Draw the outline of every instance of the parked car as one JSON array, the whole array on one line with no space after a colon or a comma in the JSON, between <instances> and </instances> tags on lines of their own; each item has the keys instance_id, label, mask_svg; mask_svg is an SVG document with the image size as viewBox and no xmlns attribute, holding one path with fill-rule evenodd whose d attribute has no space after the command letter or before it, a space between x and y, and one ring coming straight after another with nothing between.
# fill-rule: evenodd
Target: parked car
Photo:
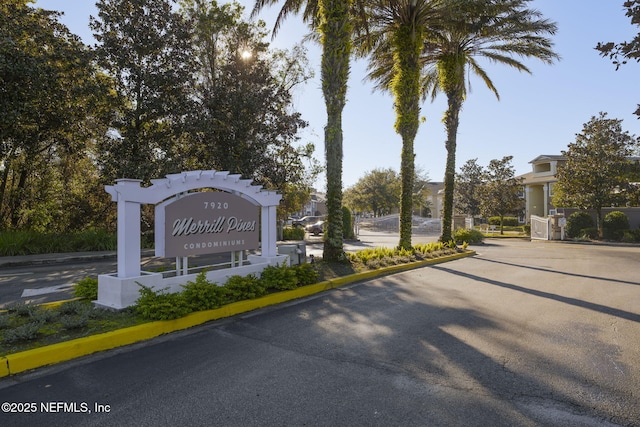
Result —
<instances>
[{"instance_id":1,"label":"parked car","mask_svg":"<svg viewBox=\"0 0 640 427\"><path fill-rule=\"evenodd\" d=\"M321 216L306 216L298 219L294 219L291 224L295 227L305 227L316 222L325 219Z\"/></svg>"},{"instance_id":2,"label":"parked car","mask_svg":"<svg viewBox=\"0 0 640 427\"><path fill-rule=\"evenodd\" d=\"M317 236L321 233L324 233L324 221L319 221L315 223L307 226L306 231L310 234L314 234L312 235Z\"/></svg>"}]
</instances>

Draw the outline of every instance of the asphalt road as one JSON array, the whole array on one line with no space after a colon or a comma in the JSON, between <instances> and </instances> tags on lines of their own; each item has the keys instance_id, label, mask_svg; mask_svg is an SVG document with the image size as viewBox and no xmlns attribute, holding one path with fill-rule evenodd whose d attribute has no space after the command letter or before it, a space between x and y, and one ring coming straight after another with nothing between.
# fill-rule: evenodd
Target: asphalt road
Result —
<instances>
[{"instance_id":1,"label":"asphalt road","mask_svg":"<svg viewBox=\"0 0 640 427\"><path fill-rule=\"evenodd\" d=\"M0 402L9 402L8 410L31 408L34 413L0 413L1 426L176 426L576 426L640 425L640 267L640 248L497 240L477 248L477 256L368 281L288 304L219 321L140 344L0 380Z\"/></svg>"}]
</instances>

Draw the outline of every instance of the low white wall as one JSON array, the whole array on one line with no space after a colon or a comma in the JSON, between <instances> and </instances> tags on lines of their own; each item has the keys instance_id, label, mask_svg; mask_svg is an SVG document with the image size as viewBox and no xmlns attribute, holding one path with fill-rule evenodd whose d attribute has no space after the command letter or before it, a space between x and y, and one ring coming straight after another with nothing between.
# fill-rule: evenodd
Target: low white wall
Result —
<instances>
[{"instance_id":1,"label":"low white wall","mask_svg":"<svg viewBox=\"0 0 640 427\"><path fill-rule=\"evenodd\" d=\"M197 273L173 277L163 278L162 273L142 272L141 276L124 278L120 278L115 274L98 275L98 299L93 303L98 306L118 310L134 305L139 296L140 284L158 290L165 289L169 292L179 292L183 290L182 286L191 281L196 281ZM208 281L215 282L219 285L224 285L228 278L235 275L246 276L250 274L258 274L269 265L280 265L289 262L289 258L286 254L273 257L265 257L253 255L248 255L248 261L252 264L231 268L208 271L206 275Z\"/></svg>"}]
</instances>

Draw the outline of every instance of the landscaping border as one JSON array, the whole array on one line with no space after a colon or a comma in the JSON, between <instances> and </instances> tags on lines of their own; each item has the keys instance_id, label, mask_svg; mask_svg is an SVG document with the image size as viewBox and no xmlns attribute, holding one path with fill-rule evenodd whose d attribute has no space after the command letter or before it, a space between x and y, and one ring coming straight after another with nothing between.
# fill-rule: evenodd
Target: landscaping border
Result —
<instances>
[{"instance_id":1,"label":"landscaping border","mask_svg":"<svg viewBox=\"0 0 640 427\"><path fill-rule=\"evenodd\" d=\"M45 366L59 363L95 353L151 339L161 335L190 328L210 321L228 317L292 300L302 298L348 284L391 274L455 260L475 255L476 251L468 251L435 259L431 259L396 265L337 278L287 291L278 292L254 299L235 302L216 309L192 313L180 319L156 321L81 338L7 355L0 358L0 378Z\"/></svg>"}]
</instances>

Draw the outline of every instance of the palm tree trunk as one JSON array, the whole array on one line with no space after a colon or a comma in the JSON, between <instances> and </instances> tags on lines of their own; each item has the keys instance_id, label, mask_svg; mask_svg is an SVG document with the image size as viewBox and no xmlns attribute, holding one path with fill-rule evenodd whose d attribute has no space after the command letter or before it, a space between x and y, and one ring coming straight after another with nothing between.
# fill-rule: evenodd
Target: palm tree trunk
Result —
<instances>
[{"instance_id":1,"label":"palm tree trunk","mask_svg":"<svg viewBox=\"0 0 640 427\"><path fill-rule=\"evenodd\" d=\"M454 94L448 97L448 108L444 119L447 135L446 147L447 153L444 182L443 220L442 231L440 241L447 242L453 240L452 226L453 218L453 204L455 185L456 149L457 141L457 131L459 123L459 114L462 104L461 96Z\"/></svg>"},{"instance_id":2,"label":"palm tree trunk","mask_svg":"<svg viewBox=\"0 0 640 427\"><path fill-rule=\"evenodd\" d=\"M323 49L321 63L321 74L322 86L327 112L327 123L325 129L325 150L327 189L327 229L324 240L323 259L330 261L341 261L345 259L343 244L342 203L342 165L343 153L342 112L345 106L351 48L349 12L351 0L321 0L319 13L321 21L319 29L322 35L322 43Z\"/></svg>"},{"instance_id":3,"label":"palm tree trunk","mask_svg":"<svg viewBox=\"0 0 640 427\"><path fill-rule=\"evenodd\" d=\"M446 146L447 156L445 169L442 232L440 241L447 242L453 240L453 232L452 228L453 218L453 210L455 183L456 150L457 142L457 132L459 124L459 115L464 98L464 79L465 61L464 57L454 54L440 60L437 65L439 73L440 83L447 97L448 107L443 120L446 129L447 137Z\"/></svg>"},{"instance_id":4,"label":"palm tree trunk","mask_svg":"<svg viewBox=\"0 0 640 427\"><path fill-rule=\"evenodd\" d=\"M420 73L419 57L422 46L422 28L416 28L412 25L407 25L400 28L395 35L395 49L394 60L397 72L392 83L392 89L395 97L396 113L396 120L395 127L402 139L401 168L401 192L399 248L408 249L412 248L412 229L413 195L415 168L414 141L419 127Z\"/></svg>"}]
</instances>

